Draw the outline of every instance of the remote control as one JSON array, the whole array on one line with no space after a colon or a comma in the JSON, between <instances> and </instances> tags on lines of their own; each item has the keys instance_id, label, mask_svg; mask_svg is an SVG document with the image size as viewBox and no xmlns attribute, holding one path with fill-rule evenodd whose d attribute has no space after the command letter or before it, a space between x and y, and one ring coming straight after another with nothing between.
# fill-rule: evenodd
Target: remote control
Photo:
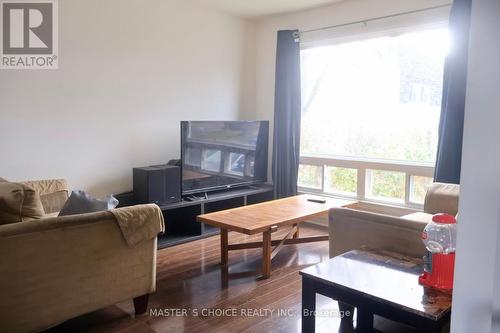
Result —
<instances>
[{"instance_id":1,"label":"remote control","mask_svg":"<svg viewBox=\"0 0 500 333\"><path fill-rule=\"evenodd\" d=\"M314 199L310 198L306 200L308 201L318 203L322 203L322 204L326 203L326 200L322 199Z\"/></svg>"}]
</instances>

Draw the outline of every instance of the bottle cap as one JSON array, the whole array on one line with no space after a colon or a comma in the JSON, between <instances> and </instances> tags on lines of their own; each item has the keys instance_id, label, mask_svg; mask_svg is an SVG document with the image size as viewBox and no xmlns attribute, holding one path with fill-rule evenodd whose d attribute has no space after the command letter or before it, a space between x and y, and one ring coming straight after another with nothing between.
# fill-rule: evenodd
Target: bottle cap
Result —
<instances>
[{"instance_id":1,"label":"bottle cap","mask_svg":"<svg viewBox=\"0 0 500 333\"><path fill-rule=\"evenodd\" d=\"M455 217L449 214L441 213L437 214L436 214L432 217L432 221L437 223L446 224L452 224L456 223L456 221Z\"/></svg>"}]
</instances>

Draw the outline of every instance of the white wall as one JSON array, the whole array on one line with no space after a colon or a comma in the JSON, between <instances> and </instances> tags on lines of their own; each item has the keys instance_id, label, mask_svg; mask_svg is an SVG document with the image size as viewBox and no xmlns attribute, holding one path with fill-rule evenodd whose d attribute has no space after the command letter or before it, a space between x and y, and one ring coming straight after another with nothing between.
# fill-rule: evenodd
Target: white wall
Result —
<instances>
[{"instance_id":1,"label":"white wall","mask_svg":"<svg viewBox=\"0 0 500 333\"><path fill-rule=\"evenodd\" d=\"M68 179L72 188L85 189L96 195L131 190L132 167L161 163L179 157L179 121L199 119L228 120L253 117L254 89L253 60L246 57L248 49L253 47L253 26L241 19L178 0L75 0L71 1L59 1L59 36L60 58L59 69L54 71L0 71L0 176L12 180L36 179L56 177Z\"/></svg>"},{"instance_id":2,"label":"white wall","mask_svg":"<svg viewBox=\"0 0 500 333\"><path fill-rule=\"evenodd\" d=\"M498 227L500 221L500 153L498 146L500 135L498 128L500 121L500 41L498 38L500 5L498 0L473 1L469 51L468 80L462 162L460 204L455 275L452 314L452 332L462 333L500 331L499 323L500 305L500 231Z\"/></svg>"}]
</instances>

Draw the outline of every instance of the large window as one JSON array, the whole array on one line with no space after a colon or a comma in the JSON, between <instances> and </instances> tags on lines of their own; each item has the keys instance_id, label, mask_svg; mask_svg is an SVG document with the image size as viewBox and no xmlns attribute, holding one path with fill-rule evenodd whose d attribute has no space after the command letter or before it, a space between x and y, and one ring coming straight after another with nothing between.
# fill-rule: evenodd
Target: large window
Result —
<instances>
[{"instance_id":1,"label":"large window","mask_svg":"<svg viewBox=\"0 0 500 333\"><path fill-rule=\"evenodd\" d=\"M436 152L442 91L443 66L448 44L447 30L444 27L358 40L350 42L309 48L301 50L302 88L301 166L299 172L299 186L304 189L369 199L395 202L421 204L426 187L430 183Z\"/></svg>"}]
</instances>

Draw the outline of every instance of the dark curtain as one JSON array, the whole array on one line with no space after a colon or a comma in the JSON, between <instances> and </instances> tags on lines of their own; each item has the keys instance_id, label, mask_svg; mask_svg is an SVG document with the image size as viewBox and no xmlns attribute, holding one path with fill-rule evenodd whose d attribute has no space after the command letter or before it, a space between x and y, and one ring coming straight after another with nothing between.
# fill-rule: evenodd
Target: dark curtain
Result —
<instances>
[{"instance_id":1,"label":"dark curtain","mask_svg":"<svg viewBox=\"0 0 500 333\"><path fill-rule=\"evenodd\" d=\"M471 0L455 0L450 13L449 29L451 40L451 48L445 62L444 73L442 106L439 129L439 137L435 171L434 180L436 182L452 183L459 184L460 180L462 145L466 89L468 48L471 5Z\"/></svg>"},{"instance_id":2,"label":"dark curtain","mask_svg":"<svg viewBox=\"0 0 500 333\"><path fill-rule=\"evenodd\" d=\"M297 182L300 148L301 99L300 61L299 30L286 30L284 31L278 31L276 63L275 90L274 130L273 147L273 161L272 172L276 198L281 198L297 194Z\"/></svg>"}]
</instances>

